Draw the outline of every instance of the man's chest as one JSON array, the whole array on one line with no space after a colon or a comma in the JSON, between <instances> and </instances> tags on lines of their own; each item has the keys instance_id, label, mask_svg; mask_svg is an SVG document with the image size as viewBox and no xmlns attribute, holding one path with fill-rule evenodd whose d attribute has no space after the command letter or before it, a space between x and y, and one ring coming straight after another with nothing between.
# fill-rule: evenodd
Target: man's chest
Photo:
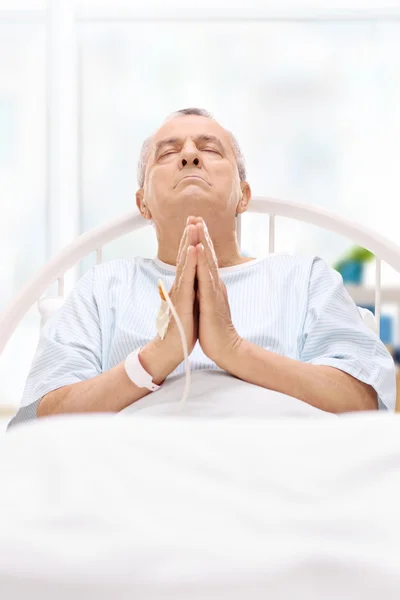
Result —
<instances>
[{"instance_id":1,"label":"man's chest","mask_svg":"<svg viewBox=\"0 0 400 600\"><path fill-rule=\"evenodd\" d=\"M271 291L271 286L264 285L257 288L237 284L231 285L227 282L228 297L233 325L241 337L253 343L277 353L298 359L301 342L301 323L304 313L301 299L281 293L276 288ZM103 369L111 368L123 360L129 352L140 346L144 346L157 336L156 319L161 300L158 293L157 282L150 286L147 280L142 285L137 284L110 296L102 311L103 359ZM175 276L163 277L167 289L171 288Z\"/></svg>"}]
</instances>

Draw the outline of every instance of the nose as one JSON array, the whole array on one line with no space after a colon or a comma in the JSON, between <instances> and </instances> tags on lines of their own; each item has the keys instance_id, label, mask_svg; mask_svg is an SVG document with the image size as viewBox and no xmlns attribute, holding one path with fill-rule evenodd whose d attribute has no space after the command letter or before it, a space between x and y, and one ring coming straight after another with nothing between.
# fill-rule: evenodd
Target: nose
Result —
<instances>
[{"instance_id":1,"label":"nose","mask_svg":"<svg viewBox=\"0 0 400 600\"><path fill-rule=\"evenodd\" d=\"M198 167L201 166L201 162L199 153L197 147L192 143L187 143L182 149L180 159L180 164L181 168L188 166L194 166Z\"/></svg>"},{"instance_id":2,"label":"nose","mask_svg":"<svg viewBox=\"0 0 400 600\"><path fill-rule=\"evenodd\" d=\"M183 167L185 167L190 162L186 159L184 157L181 161L182 168ZM192 162L195 166L198 166L200 163L199 158L197 157L195 157Z\"/></svg>"}]
</instances>

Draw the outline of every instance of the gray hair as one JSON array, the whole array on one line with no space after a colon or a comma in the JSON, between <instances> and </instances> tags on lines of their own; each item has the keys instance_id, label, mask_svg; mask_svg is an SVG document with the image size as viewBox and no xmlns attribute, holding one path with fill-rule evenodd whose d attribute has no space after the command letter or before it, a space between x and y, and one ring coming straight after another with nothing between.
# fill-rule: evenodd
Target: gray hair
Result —
<instances>
[{"instance_id":1,"label":"gray hair","mask_svg":"<svg viewBox=\"0 0 400 600\"><path fill-rule=\"evenodd\" d=\"M145 180L145 176L146 168L150 153L152 144L152 135L144 141L141 149L137 172L139 187L143 188ZM233 134L228 131L228 135L236 160L239 176L241 181L246 181L246 171L244 158L237 140ZM167 117L166 122L178 116L195 115L213 119L213 115L204 109L198 108L188 108L176 111Z\"/></svg>"}]
</instances>

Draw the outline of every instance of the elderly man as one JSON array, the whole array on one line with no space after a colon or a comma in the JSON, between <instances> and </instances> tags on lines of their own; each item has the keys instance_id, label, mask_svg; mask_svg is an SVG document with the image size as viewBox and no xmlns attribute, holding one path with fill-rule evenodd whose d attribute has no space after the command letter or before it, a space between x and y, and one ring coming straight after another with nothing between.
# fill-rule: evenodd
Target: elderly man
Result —
<instances>
[{"instance_id":1,"label":"elderly man","mask_svg":"<svg viewBox=\"0 0 400 600\"><path fill-rule=\"evenodd\" d=\"M395 381L393 360L383 344L364 323L340 276L319 258L276 255L255 259L242 256L236 239L235 216L246 211L252 196L241 153L235 138L202 109L185 109L171 115L154 135L144 143L139 164L139 190L136 195L137 207L144 218L154 222L158 243L158 258L111 261L91 269L80 281L63 306L49 322L28 377L21 408L13 423L31 418L67 413L136 411L145 414L176 414L181 392L184 369L182 344L176 322L172 319L163 340L157 334L155 321L160 302L156 284L160 278L165 281L186 333L193 376L192 392L182 414L231 416L277 414L289 399L291 414L324 415L349 411L395 408Z\"/></svg>"}]
</instances>

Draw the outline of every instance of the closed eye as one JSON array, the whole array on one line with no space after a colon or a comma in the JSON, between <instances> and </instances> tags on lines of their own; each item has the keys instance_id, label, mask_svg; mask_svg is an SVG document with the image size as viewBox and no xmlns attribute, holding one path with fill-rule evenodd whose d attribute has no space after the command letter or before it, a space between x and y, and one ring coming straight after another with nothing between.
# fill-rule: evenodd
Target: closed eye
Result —
<instances>
[{"instance_id":1,"label":"closed eye","mask_svg":"<svg viewBox=\"0 0 400 600\"><path fill-rule=\"evenodd\" d=\"M205 148L202 150L209 152L218 153L219 155L219 153L216 149L210 148Z\"/></svg>"}]
</instances>

